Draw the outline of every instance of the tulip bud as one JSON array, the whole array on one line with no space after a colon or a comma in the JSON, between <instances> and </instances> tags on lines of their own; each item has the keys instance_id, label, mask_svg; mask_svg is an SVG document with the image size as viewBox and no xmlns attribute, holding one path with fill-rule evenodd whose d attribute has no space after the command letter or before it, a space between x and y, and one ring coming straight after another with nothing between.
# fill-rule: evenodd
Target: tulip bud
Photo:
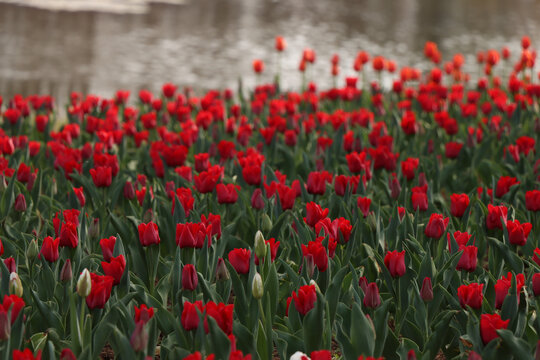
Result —
<instances>
[{"instance_id":1,"label":"tulip bud","mask_svg":"<svg viewBox=\"0 0 540 360\"><path fill-rule=\"evenodd\" d=\"M27 255L28 259L32 260L36 258L39 252L38 244L36 239L33 239L30 243L27 249Z\"/></svg>"},{"instance_id":2,"label":"tulip bud","mask_svg":"<svg viewBox=\"0 0 540 360\"><path fill-rule=\"evenodd\" d=\"M473 351L470 351L468 358L468 360L482 360L482 357L477 353Z\"/></svg>"},{"instance_id":3,"label":"tulip bud","mask_svg":"<svg viewBox=\"0 0 540 360\"><path fill-rule=\"evenodd\" d=\"M532 280L532 284L533 292L536 297L540 296L540 273L535 273L533 276Z\"/></svg>"},{"instance_id":4,"label":"tulip bud","mask_svg":"<svg viewBox=\"0 0 540 360\"><path fill-rule=\"evenodd\" d=\"M307 275L308 275L310 279L313 275L315 268L315 263L314 258L312 254L307 254L304 259L305 259L305 263Z\"/></svg>"},{"instance_id":5,"label":"tulip bud","mask_svg":"<svg viewBox=\"0 0 540 360\"><path fill-rule=\"evenodd\" d=\"M258 300L262 298L264 293L263 284L261 276L258 272L254 276L252 284L252 293L254 298Z\"/></svg>"},{"instance_id":6,"label":"tulip bud","mask_svg":"<svg viewBox=\"0 0 540 360\"><path fill-rule=\"evenodd\" d=\"M91 281L90 272L85 268L81 274L77 282L77 294L83 298L85 298L90 294L91 290Z\"/></svg>"},{"instance_id":7,"label":"tulip bud","mask_svg":"<svg viewBox=\"0 0 540 360\"><path fill-rule=\"evenodd\" d=\"M94 218L90 225L88 229L88 235L91 239L96 240L99 236L100 233L99 218Z\"/></svg>"},{"instance_id":8,"label":"tulip bud","mask_svg":"<svg viewBox=\"0 0 540 360\"><path fill-rule=\"evenodd\" d=\"M67 259L62 268L60 274L60 279L62 282L66 282L72 279L72 270L71 263L70 259Z\"/></svg>"},{"instance_id":9,"label":"tulip bud","mask_svg":"<svg viewBox=\"0 0 540 360\"><path fill-rule=\"evenodd\" d=\"M228 270L223 259L224 258L218 258L218 261L216 271L216 280L228 280L230 277Z\"/></svg>"},{"instance_id":10,"label":"tulip bud","mask_svg":"<svg viewBox=\"0 0 540 360\"><path fill-rule=\"evenodd\" d=\"M433 296L433 291L432 287L431 278L427 277L425 277L423 281L423 282L421 290L421 295L422 299L426 302L433 300L434 294Z\"/></svg>"},{"instance_id":11,"label":"tulip bud","mask_svg":"<svg viewBox=\"0 0 540 360\"><path fill-rule=\"evenodd\" d=\"M35 172L31 174L28 181L26 185L27 190L30 191L32 190L36 179L37 179L37 172L36 174Z\"/></svg>"},{"instance_id":12,"label":"tulip bud","mask_svg":"<svg viewBox=\"0 0 540 360\"><path fill-rule=\"evenodd\" d=\"M266 250L267 250L264 237L261 231L258 230L255 235L255 239L254 244L255 253L259 259L264 259L266 255Z\"/></svg>"},{"instance_id":13,"label":"tulip bud","mask_svg":"<svg viewBox=\"0 0 540 360\"><path fill-rule=\"evenodd\" d=\"M417 358L414 350L412 349L410 350L409 351L407 355L407 360L416 360Z\"/></svg>"},{"instance_id":14,"label":"tulip bud","mask_svg":"<svg viewBox=\"0 0 540 360\"><path fill-rule=\"evenodd\" d=\"M10 274L9 287L9 293L17 295L18 297L22 297L23 293L23 287L20 279L17 273L13 272Z\"/></svg>"},{"instance_id":15,"label":"tulip bud","mask_svg":"<svg viewBox=\"0 0 540 360\"><path fill-rule=\"evenodd\" d=\"M143 351L147 346L148 342L148 333L145 328L145 323L141 321L139 321L136 325L134 332L132 334L130 339L130 343L134 350L137 352Z\"/></svg>"},{"instance_id":16,"label":"tulip bud","mask_svg":"<svg viewBox=\"0 0 540 360\"><path fill-rule=\"evenodd\" d=\"M320 292L320 289L318 285L315 280L311 279L309 285L314 285L317 291Z\"/></svg>"},{"instance_id":17,"label":"tulip bud","mask_svg":"<svg viewBox=\"0 0 540 360\"><path fill-rule=\"evenodd\" d=\"M370 283L369 283L366 289L365 296L363 302L366 307L374 309L378 307L380 305L381 301L377 284L374 282Z\"/></svg>"},{"instance_id":18,"label":"tulip bud","mask_svg":"<svg viewBox=\"0 0 540 360\"><path fill-rule=\"evenodd\" d=\"M272 221L268 215L269 214L264 213L262 216L262 222L261 226L263 231L268 232L272 229L273 225Z\"/></svg>"},{"instance_id":19,"label":"tulip bud","mask_svg":"<svg viewBox=\"0 0 540 360\"><path fill-rule=\"evenodd\" d=\"M363 276L359 278L359 285L362 290L363 290L364 294L366 293L368 285L368 281L366 277L364 276Z\"/></svg>"},{"instance_id":20,"label":"tulip bud","mask_svg":"<svg viewBox=\"0 0 540 360\"><path fill-rule=\"evenodd\" d=\"M182 272L182 289L192 291L196 289L198 284L198 276L195 267L191 264L187 264L183 267Z\"/></svg>"},{"instance_id":21,"label":"tulip bud","mask_svg":"<svg viewBox=\"0 0 540 360\"><path fill-rule=\"evenodd\" d=\"M26 201L24 195L22 194L18 194L15 200L14 207L15 211L22 212L26 211L27 207Z\"/></svg>"},{"instance_id":22,"label":"tulip bud","mask_svg":"<svg viewBox=\"0 0 540 360\"><path fill-rule=\"evenodd\" d=\"M130 200L134 198L135 196L135 190L131 182L130 181L126 181L123 191L123 194L126 199Z\"/></svg>"},{"instance_id":23,"label":"tulip bud","mask_svg":"<svg viewBox=\"0 0 540 360\"><path fill-rule=\"evenodd\" d=\"M9 338L11 330L11 323L9 318L8 317L8 312L6 311L1 311L0 314L0 340L5 340Z\"/></svg>"}]
</instances>

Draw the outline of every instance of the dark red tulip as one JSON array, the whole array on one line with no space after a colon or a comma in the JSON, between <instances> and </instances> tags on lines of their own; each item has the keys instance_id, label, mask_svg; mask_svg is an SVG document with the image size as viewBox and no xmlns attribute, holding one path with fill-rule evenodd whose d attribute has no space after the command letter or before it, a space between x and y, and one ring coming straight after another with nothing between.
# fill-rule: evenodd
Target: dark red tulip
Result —
<instances>
[{"instance_id":1,"label":"dark red tulip","mask_svg":"<svg viewBox=\"0 0 540 360\"><path fill-rule=\"evenodd\" d=\"M499 198L500 198L510 191L510 187L511 187L520 183L517 179L518 178L507 176L501 176L498 181L496 185L495 196Z\"/></svg>"},{"instance_id":2,"label":"dark red tulip","mask_svg":"<svg viewBox=\"0 0 540 360\"><path fill-rule=\"evenodd\" d=\"M318 237L316 241L309 241L307 246L303 244L301 245L302 249L303 256L306 257L311 256L315 264L320 272L326 271L328 267L328 253L326 249L322 244L322 237Z\"/></svg>"},{"instance_id":3,"label":"dark red tulip","mask_svg":"<svg viewBox=\"0 0 540 360\"><path fill-rule=\"evenodd\" d=\"M78 234L77 227L76 223L68 221L69 222L63 222L61 228L60 233L60 237L59 235L60 241L59 246L64 247L76 248L78 244Z\"/></svg>"},{"instance_id":4,"label":"dark red tulip","mask_svg":"<svg viewBox=\"0 0 540 360\"><path fill-rule=\"evenodd\" d=\"M236 202L238 198L238 190L240 190L240 186L233 184L228 184L226 185L221 183L216 186L217 199L218 203L223 204L231 204Z\"/></svg>"},{"instance_id":5,"label":"dark red tulip","mask_svg":"<svg viewBox=\"0 0 540 360\"><path fill-rule=\"evenodd\" d=\"M116 242L116 237L112 236L111 237L102 239L100 241L100 245L102 252L103 257L105 261L109 262L112 259L115 246Z\"/></svg>"},{"instance_id":6,"label":"dark red tulip","mask_svg":"<svg viewBox=\"0 0 540 360\"><path fill-rule=\"evenodd\" d=\"M462 270L470 272L474 272L476 268L477 264L477 259L478 247L470 245L472 246L465 246L461 247L461 245L459 250L463 250L463 252L458 263L456 267L457 270Z\"/></svg>"},{"instance_id":7,"label":"dark red tulip","mask_svg":"<svg viewBox=\"0 0 540 360\"><path fill-rule=\"evenodd\" d=\"M189 331L197 329L200 322L199 313L198 315L197 309L202 313L204 312L204 308L201 300L191 303L188 301L184 302L183 309L181 316L181 323L185 331Z\"/></svg>"},{"instance_id":8,"label":"dark red tulip","mask_svg":"<svg viewBox=\"0 0 540 360\"><path fill-rule=\"evenodd\" d=\"M525 194L525 198L526 206L527 210L532 211L540 211L540 190L530 190L532 191L527 191Z\"/></svg>"},{"instance_id":9,"label":"dark red tulip","mask_svg":"<svg viewBox=\"0 0 540 360\"><path fill-rule=\"evenodd\" d=\"M507 214L508 210L506 206L502 205L498 206L494 206L488 203L488 214L486 218L486 225L487 229L502 229L502 221L506 224L507 218Z\"/></svg>"},{"instance_id":10,"label":"dark red tulip","mask_svg":"<svg viewBox=\"0 0 540 360\"><path fill-rule=\"evenodd\" d=\"M410 180L414 179L416 170L418 168L419 164L419 159L417 158L407 158L407 159L401 162L401 167L402 173L405 177L406 179L410 181Z\"/></svg>"},{"instance_id":11,"label":"dark red tulip","mask_svg":"<svg viewBox=\"0 0 540 360\"><path fill-rule=\"evenodd\" d=\"M26 211L27 207L26 200L23 194L18 194L15 200L14 207L15 211L19 212L23 212Z\"/></svg>"},{"instance_id":12,"label":"dark red tulip","mask_svg":"<svg viewBox=\"0 0 540 360\"><path fill-rule=\"evenodd\" d=\"M182 288L185 290L192 291L196 289L198 284L198 276L195 268L194 265L190 264L185 264L182 270Z\"/></svg>"},{"instance_id":13,"label":"dark red tulip","mask_svg":"<svg viewBox=\"0 0 540 360\"><path fill-rule=\"evenodd\" d=\"M112 171L111 167L107 166L98 166L89 170L91 176L96 187L108 187L111 185L112 181Z\"/></svg>"},{"instance_id":14,"label":"dark red tulip","mask_svg":"<svg viewBox=\"0 0 540 360\"><path fill-rule=\"evenodd\" d=\"M101 276L90 272L91 278L91 290L89 295L86 299L87 306L91 309L100 308L98 309L103 309L106 303L110 297L113 284L115 280L113 277L107 275Z\"/></svg>"},{"instance_id":15,"label":"dark red tulip","mask_svg":"<svg viewBox=\"0 0 540 360\"><path fill-rule=\"evenodd\" d=\"M512 244L520 246L524 246L526 244L528 235L532 229L532 223L521 223L517 220L513 221L509 219L506 224L509 236L509 240Z\"/></svg>"},{"instance_id":16,"label":"dark red tulip","mask_svg":"<svg viewBox=\"0 0 540 360\"><path fill-rule=\"evenodd\" d=\"M176 244L181 248L202 248L206 239L208 239L208 245L210 246L211 242L212 230L213 226L207 227L204 223L193 223L177 224L176 229Z\"/></svg>"},{"instance_id":17,"label":"dark red tulip","mask_svg":"<svg viewBox=\"0 0 540 360\"><path fill-rule=\"evenodd\" d=\"M377 284L375 282L371 282L373 283L369 283L366 287L365 294L363 301L364 306L374 309L380 306L381 301Z\"/></svg>"},{"instance_id":18,"label":"dark red tulip","mask_svg":"<svg viewBox=\"0 0 540 360\"><path fill-rule=\"evenodd\" d=\"M427 277L425 277L423 281L420 293L422 299L426 302L432 301L434 297L433 292L432 284L431 282L431 278Z\"/></svg>"},{"instance_id":19,"label":"dark red tulip","mask_svg":"<svg viewBox=\"0 0 540 360\"><path fill-rule=\"evenodd\" d=\"M366 197L359 197L357 200L357 204L364 218L365 218L369 215L370 211L370 206L372 201L370 198Z\"/></svg>"},{"instance_id":20,"label":"dark red tulip","mask_svg":"<svg viewBox=\"0 0 540 360\"><path fill-rule=\"evenodd\" d=\"M450 198L451 200L451 204L450 211L453 216L458 217L462 217L464 214L470 202L469 198L467 194L452 194Z\"/></svg>"},{"instance_id":21,"label":"dark red tulip","mask_svg":"<svg viewBox=\"0 0 540 360\"><path fill-rule=\"evenodd\" d=\"M532 278L532 286L534 295L538 297L539 295L540 297L540 273L535 273Z\"/></svg>"},{"instance_id":22,"label":"dark red tulip","mask_svg":"<svg viewBox=\"0 0 540 360\"><path fill-rule=\"evenodd\" d=\"M326 209L321 208L321 206L314 202L310 202L306 203L306 217L304 217L304 220L309 226L314 227L316 223L320 222L319 221L327 216L329 212L329 209L325 208Z\"/></svg>"},{"instance_id":23,"label":"dark red tulip","mask_svg":"<svg viewBox=\"0 0 540 360\"><path fill-rule=\"evenodd\" d=\"M429 238L435 239L439 239L443 234L446 230L449 220L449 218L444 218L444 216L440 214L433 213L430 217L429 221L425 229L425 235Z\"/></svg>"},{"instance_id":24,"label":"dark red tulip","mask_svg":"<svg viewBox=\"0 0 540 360\"><path fill-rule=\"evenodd\" d=\"M145 324L154 316L154 308L150 307L149 306L148 308L146 304L141 304L141 306L140 307L134 306L134 308L135 314L134 319L136 323L141 322Z\"/></svg>"}]
</instances>

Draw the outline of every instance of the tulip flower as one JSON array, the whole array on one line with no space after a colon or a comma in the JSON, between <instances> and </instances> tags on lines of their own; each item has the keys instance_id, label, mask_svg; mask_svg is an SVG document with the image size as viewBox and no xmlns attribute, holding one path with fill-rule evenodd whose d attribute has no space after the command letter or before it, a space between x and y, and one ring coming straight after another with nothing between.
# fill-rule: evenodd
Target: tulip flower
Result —
<instances>
[{"instance_id":1,"label":"tulip flower","mask_svg":"<svg viewBox=\"0 0 540 360\"><path fill-rule=\"evenodd\" d=\"M377 284L374 282L367 284L365 291L365 295L363 301L364 306L374 309L378 307L380 305L381 301Z\"/></svg>"},{"instance_id":2,"label":"tulip flower","mask_svg":"<svg viewBox=\"0 0 540 360\"><path fill-rule=\"evenodd\" d=\"M445 231L449 221L449 218L444 218L443 215L434 213L435 214L431 214L429 221L425 229L425 235L430 238L438 239L442 236Z\"/></svg>"},{"instance_id":3,"label":"tulip flower","mask_svg":"<svg viewBox=\"0 0 540 360\"><path fill-rule=\"evenodd\" d=\"M249 271L251 254L251 250L247 249L237 248L230 251L228 255L228 259L232 266L237 272L239 274L247 274Z\"/></svg>"},{"instance_id":4,"label":"tulip flower","mask_svg":"<svg viewBox=\"0 0 540 360\"><path fill-rule=\"evenodd\" d=\"M306 315L314 306L316 299L317 301L316 289L315 285L304 285L299 288L298 292L293 292L292 295L296 309L301 315Z\"/></svg>"},{"instance_id":5,"label":"tulip flower","mask_svg":"<svg viewBox=\"0 0 540 360\"><path fill-rule=\"evenodd\" d=\"M147 223L142 223L138 225L139 240L142 246L148 246L160 243L160 240L157 223L149 222Z\"/></svg>"},{"instance_id":6,"label":"tulip flower","mask_svg":"<svg viewBox=\"0 0 540 360\"><path fill-rule=\"evenodd\" d=\"M460 305L464 308L468 306L475 309L480 309L482 305L483 297L483 290L484 284L472 283L468 285L461 285L457 290Z\"/></svg>"},{"instance_id":7,"label":"tulip flower","mask_svg":"<svg viewBox=\"0 0 540 360\"><path fill-rule=\"evenodd\" d=\"M403 276L406 272L405 259L405 251L398 252L397 249L393 251L388 251L384 259L384 262L390 273L394 278Z\"/></svg>"},{"instance_id":8,"label":"tulip flower","mask_svg":"<svg viewBox=\"0 0 540 360\"><path fill-rule=\"evenodd\" d=\"M500 314L482 314L480 321L480 331L482 340L485 346L491 341L499 337L496 330L503 329L507 329L510 320L502 320Z\"/></svg>"},{"instance_id":9,"label":"tulip flower","mask_svg":"<svg viewBox=\"0 0 540 360\"><path fill-rule=\"evenodd\" d=\"M194 265L190 264L185 264L182 270L182 288L185 290L192 291L196 289L198 284L198 276L195 268Z\"/></svg>"},{"instance_id":10,"label":"tulip flower","mask_svg":"<svg viewBox=\"0 0 540 360\"><path fill-rule=\"evenodd\" d=\"M48 262L56 262L56 261L59 257L59 252L58 248L60 243L60 238L53 239L51 236L48 236L44 238L42 246L40 252L39 257L43 256Z\"/></svg>"},{"instance_id":11,"label":"tulip flower","mask_svg":"<svg viewBox=\"0 0 540 360\"><path fill-rule=\"evenodd\" d=\"M528 235L532 229L532 223L521 223L517 220L513 221L509 219L506 224L509 236L509 240L512 244L520 246L524 246L526 244Z\"/></svg>"}]
</instances>

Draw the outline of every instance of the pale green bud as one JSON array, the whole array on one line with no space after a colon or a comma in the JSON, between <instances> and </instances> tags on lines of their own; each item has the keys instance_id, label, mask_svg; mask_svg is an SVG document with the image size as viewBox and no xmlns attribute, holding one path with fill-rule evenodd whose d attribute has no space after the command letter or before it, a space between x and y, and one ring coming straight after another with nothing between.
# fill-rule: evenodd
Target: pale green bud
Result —
<instances>
[{"instance_id":1,"label":"pale green bud","mask_svg":"<svg viewBox=\"0 0 540 360\"><path fill-rule=\"evenodd\" d=\"M19 297L22 297L23 293L23 287L20 279L17 273L13 272L10 274L9 287L9 293L15 295Z\"/></svg>"},{"instance_id":2,"label":"pale green bud","mask_svg":"<svg viewBox=\"0 0 540 360\"><path fill-rule=\"evenodd\" d=\"M85 268L81 274L77 282L77 294L82 297L85 298L90 294L91 290L91 281L90 272Z\"/></svg>"},{"instance_id":3,"label":"pale green bud","mask_svg":"<svg viewBox=\"0 0 540 360\"><path fill-rule=\"evenodd\" d=\"M272 228L273 226L272 221L268 215L269 214L264 213L262 216L262 230L265 232L269 232Z\"/></svg>"},{"instance_id":4,"label":"pale green bud","mask_svg":"<svg viewBox=\"0 0 540 360\"><path fill-rule=\"evenodd\" d=\"M254 245L255 253L260 260L264 259L266 255L267 250L264 237L261 231L259 230L258 230L255 235Z\"/></svg>"},{"instance_id":5,"label":"pale green bud","mask_svg":"<svg viewBox=\"0 0 540 360\"><path fill-rule=\"evenodd\" d=\"M254 298L258 300L262 298L264 293L264 291L262 279L260 274L257 272L254 276L252 284L252 293Z\"/></svg>"}]
</instances>

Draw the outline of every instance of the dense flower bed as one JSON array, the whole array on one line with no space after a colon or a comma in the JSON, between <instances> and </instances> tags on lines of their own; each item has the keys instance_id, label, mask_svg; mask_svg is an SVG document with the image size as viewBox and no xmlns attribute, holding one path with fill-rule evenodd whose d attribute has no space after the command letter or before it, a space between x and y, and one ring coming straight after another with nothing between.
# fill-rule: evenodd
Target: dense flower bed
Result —
<instances>
[{"instance_id":1,"label":"dense flower bed","mask_svg":"<svg viewBox=\"0 0 540 360\"><path fill-rule=\"evenodd\" d=\"M214 359L327 359L338 355L346 359L407 358L531 359L539 356L540 310L540 165L538 144L540 87L533 72L536 54L525 36L521 55L512 57L508 50L479 53L478 60L486 75L473 84L461 70L464 57L458 54L440 67L441 55L434 43L426 44L425 53L435 66L425 73L410 67L397 68L395 62L361 51L353 65L359 76L347 78L346 85L322 91L307 79L301 92L281 91L277 83L257 86L247 97L241 93L210 91L199 97L168 82L159 93L118 91L112 99L73 93L66 109L69 122L59 123L51 96L0 98L2 125L0 133L0 256L0 352L15 359L90 359L115 355L123 358ZM306 49L299 68L304 73L315 60L315 51ZM368 84L363 68L371 64L379 80ZM396 79L389 90L381 90L381 77ZM331 58L331 74L338 76L340 58ZM264 62L256 59L253 71L263 74ZM285 41L278 37L275 49L285 51Z\"/></svg>"}]
</instances>

